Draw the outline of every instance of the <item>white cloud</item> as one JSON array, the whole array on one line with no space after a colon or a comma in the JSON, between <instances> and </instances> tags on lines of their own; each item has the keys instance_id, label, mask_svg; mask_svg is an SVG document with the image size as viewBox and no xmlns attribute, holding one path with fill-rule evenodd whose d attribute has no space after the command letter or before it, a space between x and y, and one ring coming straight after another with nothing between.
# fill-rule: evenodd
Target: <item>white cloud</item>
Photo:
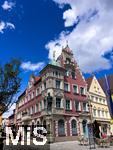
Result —
<instances>
[{"instance_id":1,"label":"white cloud","mask_svg":"<svg viewBox=\"0 0 113 150\"><path fill-rule=\"evenodd\" d=\"M13 24L9 22L7 22L1 21L0 24L0 33L4 33L4 30L8 29L7 28L11 29L15 29L15 28L14 24Z\"/></svg>"},{"instance_id":2,"label":"white cloud","mask_svg":"<svg viewBox=\"0 0 113 150\"><path fill-rule=\"evenodd\" d=\"M15 5L15 3L6 1L5 0L2 6L3 9L6 10L11 10Z\"/></svg>"},{"instance_id":3,"label":"white cloud","mask_svg":"<svg viewBox=\"0 0 113 150\"><path fill-rule=\"evenodd\" d=\"M6 27L9 27L11 29L15 29L15 28L14 24L13 24L9 22L7 22L6 25Z\"/></svg>"},{"instance_id":4,"label":"white cloud","mask_svg":"<svg viewBox=\"0 0 113 150\"><path fill-rule=\"evenodd\" d=\"M8 118L12 113L13 115L13 111L16 107L16 103L14 103L10 108L8 111L3 114L3 118Z\"/></svg>"},{"instance_id":5,"label":"white cloud","mask_svg":"<svg viewBox=\"0 0 113 150\"><path fill-rule=\"evenodd\" d=\"M3 31L5 28L5 22L1 21L0 24L0 32L3 33Z\"/></svg>"},{"instance_id":6,"label":"white cloud","mask_svg":"<svg viewBox=\"0 0 113 150\"><path fill-rule=\"evenodd\" d=\"M28 62L24 62L21 64L21 68L27 71L33 71L40 70L44 67L45 63L43 62L35 63L31 63L29 60Z\"/></svg>"},{"instance_id":7,"label":"white cloud","mask_svg":"<svg viewBox=\"0 0 113 150\"><path fill-rule=\"evenodd\" d=\"M76 58L79 64L79 65L83 72L91 72L100 70L104 69L108 69L111 68L111 62L104 57L103 57L106 53L111 51L113 46L113 27L112 29L113 23L113 18L112 20L113 12L113 0L75 0L77 1L71 0L52 0L55 2L59 4L60 9L62 9L65 4L69 4L70 8L64 11L63 16L64 22L64 26L66 30L62 31L58 39L52 40L48 43L46 44L46 48L49 49L49 58L52 58L52 54L55 49L57 51L56 56L60 55L62 47L66 45L66 39L67 41L68 39L70 48L74 51L75 58ZM66 33L68 29L67 27L69 27L72 26L73 30ZM75 26L74 26L78 20L79 17L79 23Z\"/></svg>"}]
</instances>

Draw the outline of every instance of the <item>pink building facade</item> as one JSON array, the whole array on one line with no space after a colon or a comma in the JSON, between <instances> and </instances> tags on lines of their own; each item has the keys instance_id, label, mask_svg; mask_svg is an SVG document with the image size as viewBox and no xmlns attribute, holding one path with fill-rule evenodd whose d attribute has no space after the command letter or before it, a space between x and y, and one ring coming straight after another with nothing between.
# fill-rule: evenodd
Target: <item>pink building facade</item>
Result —
<instances>
[{"instance_id":1,"label":"pink building facade","mask_svg":"<svg viewBox=\"0 0 113 150\"><path fill-rule=\"evenodd\" d=\"M87 85L85 80L75 60L72 52L68 46L68 44L66 47L62 49L62 52L60 56L55 60L54 55L52 61L40 71L40 73L39 77L32 75L31 76L25 91L19 96L16 106L16 125L38 125L40 124L45 125L48 132L48 139L50 142L54 142L68 140L74 140L80 135L88 136L88 130L87 125L90 121L90 115L88 106L87 89Z\"/></svg>"}]
</instances>

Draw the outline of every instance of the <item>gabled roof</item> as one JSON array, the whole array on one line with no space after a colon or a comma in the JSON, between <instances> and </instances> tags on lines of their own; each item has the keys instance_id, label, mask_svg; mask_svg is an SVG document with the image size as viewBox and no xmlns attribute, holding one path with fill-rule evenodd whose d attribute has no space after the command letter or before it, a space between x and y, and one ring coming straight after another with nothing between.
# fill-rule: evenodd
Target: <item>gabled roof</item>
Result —
<instances>
[{"instance_id":1,"label":"gabled roof","mask_svg":"<svg viewBox=\"0 0 113 150\"><path fill-rule=\"evenodd\" d=\"M62 49L62 51L64 51L68 53L73 55L73 53L71 49L69 48L68 43L65 48Z\"/></svg>"},{"instance_id":2,"label":"gabled roof","mask_svg":"<svg viewBox=\"0 0 113 150\"><path fill-rule=\"evenodd\" d=\"M113 74L109 75L107 75L107 78L110 85L110 89L113 94ZM104 91L106 91L105 86L105 77L101 77L103 78L98 79L99 82Z\"/></svg>"},{"instance_id":3,"label":"gabled roof","mask_svg":"<svg viewBox=\"0 0 113 150\"><path fill-rule=\"evenodd\" d=\"M36 82L40 80L42 78L38 76L35 76L35 80Z\"/></svg>"},{"instance_id":4,"label":"gabled roof","mask_svg":"<svg viewBox=\"0 0 113 150\"><path fill-rule=\"evenodd\" d=\"M87 86L88 91L90 87L93 79L93 76L92 76L88 78L86 78Z\"/></svg>"}]
</instances>

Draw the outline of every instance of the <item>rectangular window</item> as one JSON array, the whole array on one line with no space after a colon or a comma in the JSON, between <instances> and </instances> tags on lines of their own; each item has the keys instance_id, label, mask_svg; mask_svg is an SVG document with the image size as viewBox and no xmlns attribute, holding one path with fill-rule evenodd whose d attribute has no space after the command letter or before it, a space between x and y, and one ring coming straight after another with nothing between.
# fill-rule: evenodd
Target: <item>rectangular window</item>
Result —
<instances>
[{"instance_id":1,"label":"rectangular window","mask_svg":"<svg viewBox=\"0 0 113 150\"><path fill-rule=\"evenodd\" d=\"M39 111L43 110L42 109L42 102L40 100L39 107Z\"/></svg>"},{"instance_id":2,"label":"rectangular window","mask_svg":"<svg viewBox=\"0 0 113 150\"><path fill-rule=\"evenodd\" d=\"M100 97L99 99L99 103L102 103L102 99Z\"/></svg>"},{"instance_id":3,"label":"rectangular window","mask_svg":"<svg viewBox=\"0 0 113 150\"><path fill-rule=\"evenodd\" d=\"M91 96L91 100L94 101L94 96Z\"/></svg>"},{"instance_id":4,"label":"rectangular window","mask_svg":"<svg viewBox=\"0 0 113 150\"><path fill-rule=\"evenodd\" d=\"M60 89L60 84L62 83L58 80L56 80L56 88L59 89Z\"/></svg>"},{"instance_id":5,"label":"rectangular window","mask_svg":"<svg viewBox=\"0 0 113 150\"><path fill-rule=\"evenodd\" d=\"M37 88L36 91L36 96L40 95L39 94L39 88Z\"/></svg>"},{"instance_id":6,"label":"rectangular window","mask_svg":"<svg viewBox=\"0 0 113 150\"><path fill-rule=\"evenodd\" d=\"M98 97L95 97L96 101L97 103L98 101Z\"/></svg>"},{"instance_id":7,"label":"rectangular window","mask_svg":"<svg viewBox=\"0 0 113 150\"><path fill-rule=\"evenodd\" d=\"M66 110L70 110L70 100L66 100Z\"/></svg>"},{"instance_id":8,"label":"rectangular window","mask_svg":"<svg viewBox=\"0 0 113 150\"><path fill-rule=\"evenodd\" d=\"M98 115L100 118L100 110L98 110Z\"/></svg>"},{"instance_id":9,"label":"rectangular window","mask_svg":"<svg viewBox=\"0 0 113 150\"><path fill-rule=\"evenodd\" d=\"M85 88L84 87L80 87L80 91L81 95L85 95Z\"/></svg>"},{"instance_id":10,"label":"rectangular window","mask_svg":"<svg viewBox=\"0 0 113 150\"><path fill-rule=\"evenodd\" d=\"M34 112L38 112L38 104L36 104L36 111Z\"/></svg>"},{"instance_id":11,"label":"rectangular window","mask_svg":"<svg viewBox=\"0 0 113 150\"><path fill-rule=\"evenodd\" d=\"M65 83L64 84L64 91L70 92L68 91L70 91L69 88L69 84Z\"/></svg>"},{"instance_id":12,"label":"rectangular window","mask_svg":"<svg viewBox=\"0 0 113 150\"><path fill-rule=\"evenodd\" d=\"M78 86L77 85L73 85L73 92L77 94L78 92Z\"/></svg>"},{"instance_id":13,"label":"rectangular window","mask_svg":"<svg viewBox=\"0 0 113 150\"><path fill-rule=\"evenodd\" d=\"M104 111L102 109L102 117L104 117Z\"/></svg>"},{"instance_id":14,"label":"rectangular window","mask_svg":"<svg viewBox=\"0 0 113 150\"><path fill-rule=\"evenodd\" d=\"M46 99L44 99L44 109L47 108Z\"/></svg>"},{"instance_id":15,"label":"rectangular window","mask_svg":"<svg viewBox=\"0 0 113 150\"><path fill-rule=\"evenodd\" d=\"M75 71L73 71L71 72L72 78L73 79L75 79Z\"/></svg>"},{"instance_id":16,"label":"rectangular window","mask_svg":"<svg viewBox=\"0 0 113 150\"><path fill-rule=\"evenodd\" d=\"M61 108L61 98L56 98L56 108Z\"/></svg>"},{"instance_id":17,"label":"rectangular window","mask_svg":"<svg viewBox=\"0 0 113 150\"><path fill-rule=\"evenodd\" d=\"M97 117L96 116L96 109L93 109L93 116Z\"/></svg>"},{"instance_id":18,"label":"rectangular window","mask_svg":"<svg viewBox=\"0 0 113 150\"><path fill-rule=\"evenodd\" d=\"M83 110L84 112L88 111L87 103L83 103Z\"/></svg>"},{"instance_id":19,"label":"rectangular window","mask_svg":"<svg viewBox=\"0 0 113 150\"><path fill-rule=\"evenodd\" d=\"M76 111L81 111L80 102L79 101L75 101L75 107Z\"/></svg>"}]
</instances>

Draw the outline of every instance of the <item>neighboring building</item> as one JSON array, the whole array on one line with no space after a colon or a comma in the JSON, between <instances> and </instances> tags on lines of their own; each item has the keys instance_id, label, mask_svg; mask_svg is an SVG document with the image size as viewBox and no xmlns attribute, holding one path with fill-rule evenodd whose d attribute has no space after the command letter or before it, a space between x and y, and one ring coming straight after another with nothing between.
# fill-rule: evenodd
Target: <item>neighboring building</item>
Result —
<instances>
[{"instance_id":1,"label":"neighboring building","mask_svg":"<svg viewBox=\"0 0 113 150\"><path fill-rule=\"evenodd\" d=\"M109 81L110 89L112 98L113 100L113 74L109 75L107 75L108 83ZM103 78L99 78L98 80L105 93L106 93L105 79L105 77L101 77ZM111 122L111 131L113 135L113 117L110 122ZM107 95L107 101L109 101L109 97ZM108 106L109 108L109 103Z\"/></svg>"},{"instance_id":2,"label":"neighboring building","mask_svg":"<svg viewBox=\"0 0 113 150\"><path fill-rule=\"evenodd\" d=\"M13 115L12 113L8 118L8 125L11 126L15 126L15 108L13 111Z\"/></svg>"},{"instance_id":3,"label":"neighboring building","mask_svg":"<svg viewBox=\"0 0 113 150\"><path fill-rule=\"evenodd\" d=\"M96 120L99 124L100 132L104 132L105 133L110 134L110 116L108 107L107 102L106 96L103 90L95 76L94 76L92 77L91 77L87 79L86 80L88 85L88 89L89 95L90 106L92 110L92 122L94 122Z\"/></svg>"},{"instance_id":4,"label":"neighboring building","mask_svg":"<svg viewBox=\"0 0 113 150\"><path fill-rule=\"evenodd\" d=\"M66 47L62 49L62 53L61 54L58 58L59 59L55 60L55 55L51 62L41 70L39 78L34 76L35 75L31 75L30 80L29 78L28 86L26 89L18 99L16 107L16 124L19 125L36 125L41 124L46 125L49 135L49 137L51 141L75 140L78 135L83 135L88 136L88 132L87 125L90 121L90 116L88 107L87 90L87 85L85 80L75 60L72 52L68 46L68 44Z\"/></svg>"},{"instance_id":5,"label":"neighboring building","mask_svg":"<svg viewBox=\"0 0 113 150\"><path fill-rule=\"evenodd\" d=\"M9 119L7 118L2 118L2 126L4 129L7 125L8 127L9 121Z\"/></svg>"}]
</instances>

